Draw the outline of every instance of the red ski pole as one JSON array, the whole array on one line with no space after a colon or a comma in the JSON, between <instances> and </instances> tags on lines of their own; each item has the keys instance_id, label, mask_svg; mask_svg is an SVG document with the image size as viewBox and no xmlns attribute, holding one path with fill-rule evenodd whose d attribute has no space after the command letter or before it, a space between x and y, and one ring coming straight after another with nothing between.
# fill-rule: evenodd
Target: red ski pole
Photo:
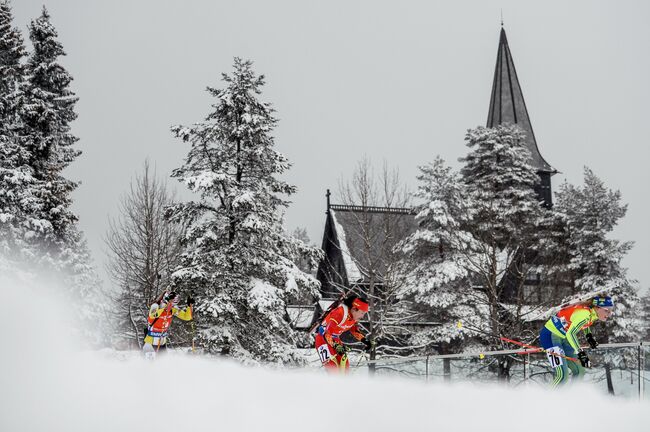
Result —
<instances>
[{"instance_id":1,"label":"red ski pole","mask_svg":"<svg viewBox=\"0 0 650 432\"><path fill-rule=\"evenodd\" d=\"M538 347L504 337L500 337L501 340L521 346L539 351L545 352L545 353L560 357L574 362L578 362L579 360L575 358L571 357L565 356L561 354L550 351L540 347Z\"/></svg>"}]
</instances>

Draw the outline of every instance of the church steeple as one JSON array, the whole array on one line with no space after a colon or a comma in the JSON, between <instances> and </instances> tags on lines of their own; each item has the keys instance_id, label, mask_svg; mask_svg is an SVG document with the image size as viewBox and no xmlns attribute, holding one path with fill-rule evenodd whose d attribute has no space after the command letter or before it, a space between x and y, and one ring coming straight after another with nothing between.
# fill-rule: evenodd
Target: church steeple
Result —
<instances>
[{"instance_id":1,"label":"church steeple","mask_svg":"<svg viewBox=\"0 0 650 432\"><path fill-rule=\"evenodd\" d=\"M487 122L487 127L492 127L506 123L516 124L526 133L526 144L531 154L531 162L538 172L542 180L541 185L537 192L549 208L552 204L550 176L557 172L542 156L539 151L515 68L511 53L509 48L505 31L502 26L501 30L490 104Z\"/></svg>"}]
</instances>

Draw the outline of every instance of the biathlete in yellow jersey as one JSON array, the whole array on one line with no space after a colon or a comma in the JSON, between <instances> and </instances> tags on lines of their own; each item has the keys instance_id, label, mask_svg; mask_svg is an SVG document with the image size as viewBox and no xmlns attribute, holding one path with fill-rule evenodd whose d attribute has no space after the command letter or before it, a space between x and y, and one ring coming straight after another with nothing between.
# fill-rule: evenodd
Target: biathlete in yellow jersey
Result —
<instances>
[{"instance_id":1,"label":"biathlete in yellow jersey","mask_svg":"<svg viewBox=\"0 0 650 432\"><path fill-rule=\"evenodd\" d=\"M583 303L566 307L550 318L540 332L540 344L547 353L549 361L554 369L555 375L552 386L555 387L566 382L568 378L568 368L572 374L572 379L581 379L585 373L585 368L592 366L586 352L581 349L577 338L579 330L583 332L591 348L596 348L598 345L590 329L593 323L598 320L604 321L611 315L614 305L612 298L608 296L597 296L588 304ZM577 357L578 361L569 360L565 357Z\"/></svg>"},{"instance_id":2,"label":"biathlete in yellow jersey","mask_svg":"<svg viewBox=\"0 0 650 432\"><path fill-rule=\"evenodd\" d=\"M177 317L182 320L187 321L192 320L192 309L194 302L193 298L188 298L187 306L184 310L178 309L179 295L172 291L164 293L160 300L152 304L149 311L147 330L144 340L143 351L146 358L153 358L157 352L166 349L166 345L168 333L173 317Z\"/></svg>"}]
</instances>

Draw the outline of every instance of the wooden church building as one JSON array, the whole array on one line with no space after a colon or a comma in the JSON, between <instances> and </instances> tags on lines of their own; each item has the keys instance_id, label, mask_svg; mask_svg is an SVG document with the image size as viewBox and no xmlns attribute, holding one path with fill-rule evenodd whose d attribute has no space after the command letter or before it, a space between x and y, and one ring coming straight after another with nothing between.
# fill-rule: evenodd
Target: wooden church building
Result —
<instances>
[{"instance_id":1,"label":"wooden church building","mask_svg":"<svg viewBox=\"0 0 650 432\"><path fill-rule=\"evenodd\" d=\"M334 204L330 203L330 194L328 189L326 217L322 246L324 257L318 268L317 277L321 284L321 292L323 300L320 305L321 310L343 293L355 287L362 288L372 284L380 288L383 282L388 263L385 256L387 248L391 248L416 230L415 212L408 208L368 207ZM532 163L541 178L540 184L536 191L540 199L549 209L552 205L551 176L558 172L542 157L538 147L504 29L502 27L500 35L487 121L487 128L508 123L518 125L526 135L526 144L531 154ZM387 225L393 228L389 231L385 229Z\"/></svg>"},{"instance_id":2,"label":"wooden church building","mask_svg":"<svg viewBox=\"0 0 650 432\"><path fill-rule=\"evenodd\" d=\"M350 205L330 204L330 193L328 189L327 194L327 215L322 247L325 255L318 268L317 277L321 284L321 293L324 298L337 298L343 292L352 287L367 288L372 284L378 287L382 285L391 264L395 258L392 252L396 244L417 230L414 210L409 208L373 207L365 207Z\"/></svg>"}]
</instances>

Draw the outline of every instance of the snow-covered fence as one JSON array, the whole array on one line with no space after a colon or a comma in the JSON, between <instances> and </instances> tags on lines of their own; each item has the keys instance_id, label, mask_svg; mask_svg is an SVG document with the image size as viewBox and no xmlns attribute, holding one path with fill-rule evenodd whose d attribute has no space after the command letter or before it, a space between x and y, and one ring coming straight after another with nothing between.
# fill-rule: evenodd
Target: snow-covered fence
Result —
<instances>
[{"instance_id":1,"label":"snow-covered fence","mask_svg":"<svg viewBox=\"0 0 650 432\"><path fill-rule=\"evenodd\" d=\"M475 352L459 354L417 356L397 358L384 358L371 361L363 358L352 361L352 367L359 371L374 363L377 374L388 375L399 375L433 382L452 381L477 381L486 382L499 380L495 371L498 364L507 360L511 361L510 374L505 382L512 386L525 385L547 385L552 378L553 374L545 353L535 349L523 349ZM587 370L585 379L598 385L612 394L644 399L645 382L650 380L650 341L633 343L618 343L602 344L596 349L589 349L589 353L594 367Z\"/></svg>"}]
</instances>

